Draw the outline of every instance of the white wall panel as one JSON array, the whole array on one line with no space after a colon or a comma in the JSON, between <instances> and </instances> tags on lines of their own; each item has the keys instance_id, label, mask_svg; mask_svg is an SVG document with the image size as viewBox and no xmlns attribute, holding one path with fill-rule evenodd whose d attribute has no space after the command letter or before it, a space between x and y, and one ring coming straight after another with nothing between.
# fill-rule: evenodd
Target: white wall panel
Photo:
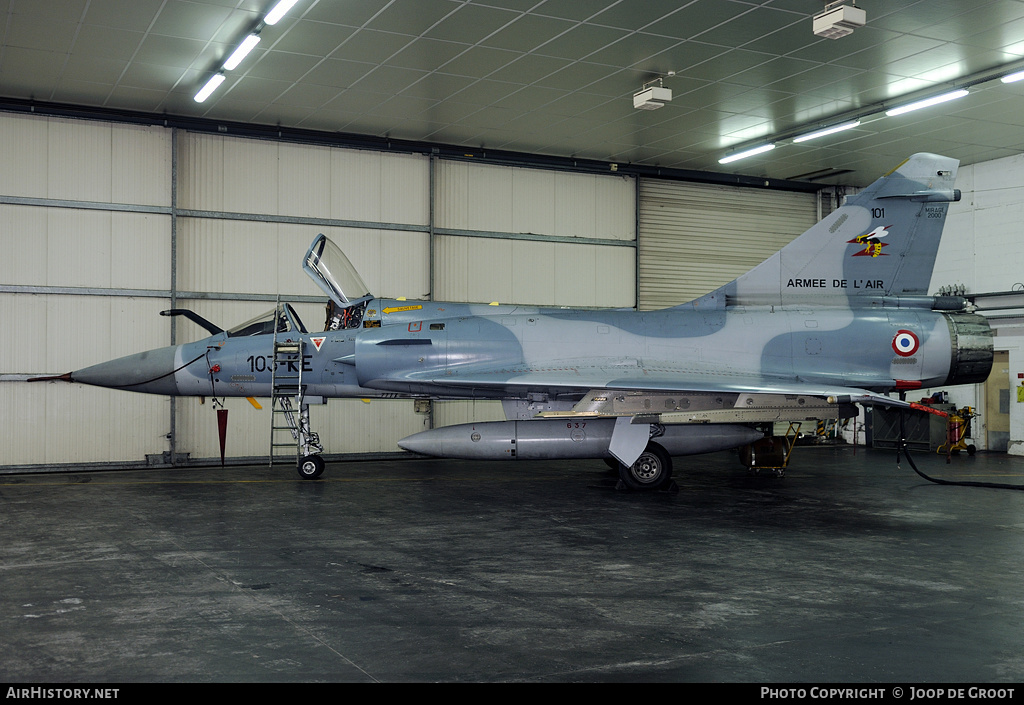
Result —
<instances>
[{"instance_id":1,"label":"white wall panel","mask_svg":"<svg viewBox=\"0 0 1024 705\"><path fill-rule=\"evenodd\" d=\"M179 207L186 209L231 212L278 214L279 190L278 143L263 140L232 138L206 134L184 133L179 138L178 170L179 188L178 193Z\"/></svg>"},{"instance_id":2,"label":"white wall panel","mask_svg":"<svg viewBox=\"0 0 1024 705\"><path fill-rule=\"evenodd\" d=\"M446 228L512 232L513 170L445 160L438 160L435 165L435 219L437 228Z\"/></svg>"},{"instance_id":3,"label":"white wall panel","mask_svg":"<svg viewBox=\"0 0 1024 705\"><path fill-rule=\"evenodd\" d=\"M635 240L634 180L628 177L567 173L524 168L513 168L440 160L437 165L435 225L440 228L572 237L626 240Z\"/></svg>"},{"instance_id":4,"label":"white wall panel","mask_svg":"<svg viewBox=\"0 0 1024 705\"><path fill-rule=\"evenodd\" d=\"M167 399L60 382L0 384L0 404L10 411L0 429L0 445L4 450L1 465L78 463L83 462L136 461L168 449L165 435L168 431ZM70 296L40 296L16 294L0 297L0 316L20 335L6 336L0 352L5 372L28 374L69 371L168 343L165 320L157 313L168 306L168 300L119 297Z\"/></svg>"},{"instance_id":5,"label":"white wall panel","mask_svg":"<svg viewBox=\"0 0 1024 705\"><path fill-rule=\"evenodd\" d=\"M0 169L0 195L100 202L164 206L170 205L170 131L162 128L65 119L4 114L0 120L0 154L5 168Z\"/></svg>"},{"instance_id":6,"label":"white wall panel","mask_svg":"<svg viewBox=\"0 0 1024 705\"><path fill-rule=\"evenodd\" d=\"M426 233L395 230L376 230L205 218L179 218L178 225L179 288L184 291L273 294L324 295L302 270L303 256L318 233L324 233L342 249L375 295L426 298L429 289L426 268L429 247Z\"/></svg>"},{"instance_id":7,"label":"white wall panel","mask_svg":"<svg viewBox=\"0 0 1024 705\"><path fill-rule=\"evenodd\" d=\"M332 149L331 154L331 207L329 218L426 226L429 221L429 158L421 155L389 154L356 150Z\"/></svg>"},{"instance_id":8,"label":"white wall panel","mask_svg":"<svg viewBox=\"0 0 1024 705\"><path fill-rule=\"evenodd\" d=\"M112 172L111 156L112 152L111 124L106 123L50 119L49 124L48 147L48 167L47 197L52 198L107 202L112 202L111 176Z\"/></svg>"},{"instance_id":9,"label":"white wall panel","mask_svg":"<svg viewBox=\"0 0 1024 705\"><path fill-rule=\"evenodd\" d=\"M504 167L443 160L436 162L435 217L438 230L468 230L467 236L444 234L436 237L434 256L434 296L440 300L596 307L629 307L635 304L635 248L566 242L561 237L635 241L635 182L630 178ZM493 234L508 233L508 237L471 237L472 232ZM542 241L545 235L554 238L551 242ZM527 233L531 238L516 238Z\"/></svg>"},{"instance_id":10,"label":"white wall panel","mask_svg":"<svg viewBox=\"0 0 1024 705\"><path fill-rule=\"evenodd\" d=\"M167 308L170 300L159 298L135 298L119 296L73 296L47 295L46 300L46 313L41 330L46 342L39 345L39 360L45 366L41 369L63 372L78 369L114 358L168 345L169 337L166 318L159 316L159 311ZM22 299L24 295L15 295L14 299Z\"/></svg>"},{"instance_id":11,"label":"white wall panel","mask_svg":"<svg viewBox=\"0 0 1024 705\"><path fill-rule=\"evenodd\" d=\"M0 259L0 284L117 288L167 289L170 279L170 215L0 204L0 246L7 255Z\"/></svg>"},{"instance_id":12,"label":"white wall panel","mask_svg":"<svg viewBox=\"0 0 1024 705\"><path fill-rule=\"evenodd\" d=\"M225 138L211 135L183 132L178 132L177 143L177 207L184 209L219 211L224 210L224 186L226 178L224 172L224 158Z\"/></svg>"},{"instance_id":13,"label":"white wall panel","mask_svg":"<svg viewBox=\"0 0 1024 705\"><path fill-rule=\"evenodd\" d=\"M172 132L162 127L122 125L113 124L111 128L111 183L112 201L119 203L169 207L171 203L171 155Z\"/></svg>"},{"instance_id":14,"label":"white wall panel","mask_svg":"<svg viewBox=\"0 0 1024 705\"><path fill-rule=\"evenodd\" d=\"M19 285L46 284L48 277L49 258L46 208L0 204L0 250L4 254L0 259L0 283ZM0 178L8 170L0 169Z\"/></svg>"},{"instance_id":15,"label":"white wall panel","mask_svg":"<svg viewBox=\"0 0 1024 705\"><path fill-rule=\"evenodd\" d=\"M559 173L556 178L555 234L576 237L624 240L636 240L635 182L633 178Z\"/></svg>"},{"instance_id":16,"label":"white wall panel","mask_svg":"<svg viewBox=\"0 0 1024 705\"><path fill-rule=\"evenodd\" d=\"M110 271L110 285L115 288L133 288L167 290L170 286L171 250L170 215L112 212L111 217L111 247L112 259Z\"/></svg>"},{"instance_id":17,"label":"white wall panel","mask_svg":"<svg viewBox=\"0 0 1024 705\"><path fill-rule=\"evenodd\" d=\"M343 250L374 295L384 297L405 297L411 299L426 299L429 295L429 239L427 233L395 230L375 230L356 228L327 228L322 231ZM302 273L303 279L309 279Z\"/></svg>"},{"instance_id":18,"label":"white wall panel","mask_svg":"<svg viewBox=\"0 0 1024 705\"><path fill-rule=\"evenodd\" d=\"M279 144L277 148L277 165L278 177L277 181L280 193L278 197L278 212L285 214L303 217L325 217L330 211L332 186L331 173L331 151L321 146L289 144ZM261 208L256 208L257 212L266 212Z\"/></svg>"},{"instance_id":19,"label":"white wall panel","mask_svg":"<svg viewBox=\"0 0 1024 705\"><path fill-rule=\"evenodd\" d=\"M1020 224L1024 216L1024 154L959 168L956 186L962 193L961 200L950 205L932 279L930 293L936 293L941 286L963 284L968 293L998 292L1019 289L1024 280L1024 260L1021 256Z\"/></svg>"},{"instance_id":20,"label":"white wall panel","mask_svg":"<svg viewBox=\"0 0 1024 705\"><path fill-rule=\"evenodd\" d=\"M454 301L516 303L555 306L607 307L632 307L635 300L635 250L629 247L458 236L438 236L435 243L436 299Z\"/></svg>"},{"instance_id":21,"label":"white wall panel","mask_svg":"<svg viewBox=\"0 0 1024 705\"><path fill-rule=\"evenodd\" d=\"M184 134L179 140L179 204L182 209L422 225L428 223L429 159L419 155L403 155L202 134Z\"/></svg>"},{"instance_id":22,"label":"white wall panel","mask_svg":"<svg viewBox=\"0 0 1024 705\"><path fill-rule=\"evenodd\" d=\"M225 139L223 144L222 183L223 202L215 209L230 212L280 214L279 166L278 162L279 144L270 141L239 139Z\"/></svg>"},{"instance_id":23,"label":"white wall panel","mask_svg":"<svg viewBox=\"0 0 1024 705\"><path fill-rule=\"evenodd\" d=\"M1020 224L1024 218L1024 155L959 168L956 185L962 192L962 200L950 206L931 284L933 294L942 286L964 284L968 293L998 292L1019 289L1024 282L1024 260L1020 253Z\"/></svg>"},{"instance_id":24,"label":"white wall panel","mask_svg":"<svg viewBox=\"0 0 1024 705\"><path fill-rule=\"evenodd\" d=\"M3 166L0 170L0 194L11 196L32 197L46 197L48 189L47 182L49 158L49 137L48 118L8 114L0 115L0 158Z\"/></svg>"},{"instance_id":25,"label":"white wall panel","mask_svg":"<svg viewBox=\"0 0 1024 705\"><path fill-rule=\"evenodd\" d=\"M168 431L168 398L149 395L133 394L63 383L0 383L0 403L5 409L22 411L5 416L5 422L0 428L0 445L4 450L0 465L52 465L141 461L148 454L164 452L167 446L165 436Z\"/></svg>"},{"instance_id":26,"label":"white wall panel","mask_svg":"<svg viewBox=\"0 0 1024 705\"><path fill-rule=\"evenodd\" d=\"M512 240L446 236L438 236L435 241L435 299L445 301L482 302L513 302L513 244Z\"/></svg>"},{"instance_id":27,"label":"white wall panel","mask_svg":"<svg viewBox=\"0 0 1024 705\"><path fill-rule=\"evenodd\" d=\"M558 209L555 203L565 199L564 184L575 175L561 174L549 171L521 169L505 169L510 175L511 217L508 229L515 233L547 234L552 235L559 232ZM568 234L569 228L563 226L563 233ZM492 228L501 231L507 228ZM569 210L568 203L565 210Z\"/></svg>"},{"instance_id":28,"label":"white wall panel","mask_svg":"<svg viewBox=\"0 0 1024 705\"><path fill-rule=\"evenodd\" d=\"M0 293L0 317L10 329L0 349L0 373L29 374L61 373L170 343L167 321L157 313L168 307L169 299L125 296L121 289L167 290L170 284L170 215L137 212L170 205L171 132L166 129L79 120L0 114L0 196L43 199L39 205L0 205L0 283L38 293ZM167 450L168 399L64 383L4 382L0 384L0 402L11 411L0 429L1 465L136 462ZM86 287L108 296L71 296L47 291L48 287ZM74 207L81 200L83 206L110 202L112 209Z\"/></svg>"},{"instance_id":29,"label":"white wall panel","mask_svg":"<svg viewBox=\"0 0 1024 705\"><path fill-rule=\"evenodd\" d=\"M556 275L554 281L553 301L555 305L566 306L628 308L634 307L636 303L635 273L636 269L636 252L635 248L619 247L585 246L560 243L554 246L554 256Z\"/></svg>"},{"instance_id":30,"label":"white wall panel","mask_svg":"<svg viewBox=\"0 0 1024 705\"><path fill-rule=\"evenodd\" d=\"M292 243L292 249L279 235L280 224L214 219L181 218L178 222L178 287L184 291L226 292L272 294L282 291L278 274L283 259L299 263L304 252L301 243Z\"/></svg>"},{"instance_id":31,"label":"white wall panel","mask_svg":"<svg viewBox=\"0 0 1024 705\"><path fill-rule=\"evenodd\" d=\"M501 401L477 400L469 400L465 401L447 401L434 403L434 427L440 427L473 422L502 421L506 420Z\"/></svg>"}]
</instances>

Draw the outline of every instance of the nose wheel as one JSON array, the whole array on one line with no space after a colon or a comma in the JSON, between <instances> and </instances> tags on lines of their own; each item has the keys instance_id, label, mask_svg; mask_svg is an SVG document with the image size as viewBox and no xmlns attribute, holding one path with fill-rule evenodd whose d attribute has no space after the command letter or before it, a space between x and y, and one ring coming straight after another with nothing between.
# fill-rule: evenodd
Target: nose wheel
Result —
<instances>
[{"instance_id":1,"label":"nose wheel","mask_svg":"<svg viewBox=\"0 0 1024 705\"><path fill-rule=\"evenodd\" d=\"M318 478L323 472L325 468L325 463L321 456L317 455L307 455L302 458L298 464L297 469L299 475L304 479L312 480Z\"/></svg>"}]
</instances>

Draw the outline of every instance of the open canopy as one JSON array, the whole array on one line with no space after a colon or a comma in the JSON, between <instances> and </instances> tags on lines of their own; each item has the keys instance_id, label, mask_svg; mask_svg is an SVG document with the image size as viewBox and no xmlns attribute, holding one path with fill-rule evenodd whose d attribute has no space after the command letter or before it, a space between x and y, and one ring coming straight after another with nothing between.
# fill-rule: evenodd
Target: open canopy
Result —
<instances>
[{"instance_id":1,"label":"open canopy","mask_svg":"<svg viewBox=\"0 0 1024 705\"><path fill-rule=\"evenodd\" d=\"M348 307L371 297L368 288L342 250L338 247L323 234L318 234L307 252L303 262L303 268L319 287L340 307Z\"/></svg>"}]
</instances>

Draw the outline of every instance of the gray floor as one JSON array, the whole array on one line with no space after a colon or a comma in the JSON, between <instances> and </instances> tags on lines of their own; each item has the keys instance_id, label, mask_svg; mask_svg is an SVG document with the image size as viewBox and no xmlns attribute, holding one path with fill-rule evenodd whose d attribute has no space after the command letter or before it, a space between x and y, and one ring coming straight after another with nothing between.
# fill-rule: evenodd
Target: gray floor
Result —
<instances>
[{"instance_id":1,"label":"gray floor","mask_svg":"<svg viewBox=\"0 0 1024 705\"><path fill-rule=\"evenodd\" d=\"M331 464L320 482L304 482L290 469L259 466L0 477L0 682L408 681L991 682L1024 681L1024 492L931 485L895 463L894 452L800 447L785 478L750 477L731 453L676 459L679 493L619 493L600 463L491 463L420 460ZM1024 483L1024 458L980 454L955 458L916 456L922 469L937 476Z\"/></svg>"}]
</instances>

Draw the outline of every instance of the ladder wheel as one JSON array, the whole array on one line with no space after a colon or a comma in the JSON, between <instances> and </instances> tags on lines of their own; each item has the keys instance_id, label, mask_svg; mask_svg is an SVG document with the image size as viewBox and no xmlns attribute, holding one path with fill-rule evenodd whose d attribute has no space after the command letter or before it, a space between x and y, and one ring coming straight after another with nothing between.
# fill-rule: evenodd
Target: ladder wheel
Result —
<instances>
[{"instance_id":1,"label":"ladder wheel","mask_svg":"<svg viewBox=\"0 0 1024 705\"><path fill-rule=\"evenodd\" d=\"M312 480L318 478L323 472L325 468L325 461L318 455L310 455L304 457L299 463L297 467L298 474L304 479Z\"/></svg>"}]
</instances>

